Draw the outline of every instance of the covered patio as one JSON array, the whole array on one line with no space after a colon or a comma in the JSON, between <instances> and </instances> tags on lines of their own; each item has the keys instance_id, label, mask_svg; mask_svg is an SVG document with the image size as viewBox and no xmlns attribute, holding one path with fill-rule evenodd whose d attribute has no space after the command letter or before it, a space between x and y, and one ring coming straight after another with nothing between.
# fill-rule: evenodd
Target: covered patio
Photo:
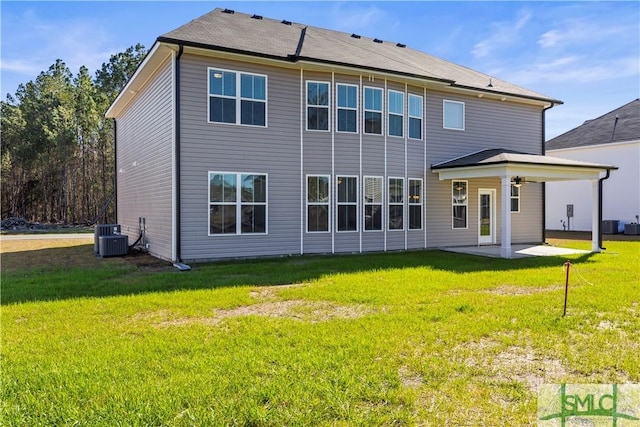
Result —
<instances>
[{"instance_id":1,"label":"covered patio","mask_svg":"<svg viewBox=\"0 0 640 427\"><path fill-rule=\"evenodd\" d=\"M499 177L501 181L500 190L502 195L511 194L511 185L519 186L526 182L539 182L581 180L589 180L592 184L592 252L601 252L602 181L608 178L611 170L618 169L614 166L598 164L525 153L503 149L488 149L432 165L432 172L438 174L440 180L453 180L495 177ZM513 258L519 255L522 248L512 247L511 218L510 197L501 197L501 239L499 247L494 246L494 251L499 250L499 256L503 258ZM478 247L487 250L491 247Z\"/></svg>"}]
</instances>

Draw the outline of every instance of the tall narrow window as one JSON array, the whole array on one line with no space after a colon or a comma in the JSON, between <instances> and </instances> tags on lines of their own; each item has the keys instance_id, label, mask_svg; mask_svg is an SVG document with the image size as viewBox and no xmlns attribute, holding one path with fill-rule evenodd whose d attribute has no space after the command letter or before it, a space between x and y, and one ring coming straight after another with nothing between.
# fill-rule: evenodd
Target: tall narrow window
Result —
<instances>
[{"instance_id":1,"label":"tall narrow window","mask_svg":"<svg viewBox=\"0 0 640 427\"><path fill-rule=\"evenodd\" d=\"M468 204L467 189L467 181L452 181L452 227L455 229L467 229L467 208Z\"/></svg>"},{"instance_id":2,"label":"tall narrow window","mask_svg":"<svg viewBox=\"0 0 640 427\"><path fill-rule=\"evenodd\" d=\"M267 92L267 76L261 75L209 68L209 122L258 126L266 126Z\"/></svg>"},{"instance_id":3,"label":"tall narrow window","mask_svg":"<svg viewBox=\"0 0 640 427\"><path fill-rule=\"evenodd\" d=\"M227 123L236 123L236 72L209 69L209 120L212 122Z\"/></svg>"},{"instance_id":4,"label":"tall narrow window","mask_svg":"<svg viewBox=\"0 0 640 427\"><path fill-rule=\"evenodd\" d=\"M357 231L357 177L353 177L337 176L337 231Z\"/></svg>"},{"instance_id":5,"label":"tall narrow window","mask_svg":"<svg viewBox=\"0 0 640 427\"><path fill-rule=\"evenodd\" d=\"M267 190L266 175L261 175L243 174L241 177L241 203L240 207L241 217L241 233L266 233L266 201Z\"/></svg>"},{"instance_id":6,"label":"tall narrow window","mask_svg":"<svg viewBox=\"0 0 640 427\"><path fill-rule=\"evenodd\" d=\"M330 97L329 92L329 83L307 81L307 130L321 130L325 131L329 130L329 101Z\"/></svg>"},{"instance_id":7,"label":"tall narrow window","mask_svg":"<svg viewBox=\"0 0 640 427\"><path fill-rule=\"evenodd\" d=\"M325 232L329 231L329 205L330 197L329 176L307 176L307 232Z\"/></svg>"},{"instance_id":8,"label":"tall narrow window","mask_svg":"<svg viewBox=\"0 0 640 427\"><path fill-rule=\"evenodd\" d=\"M342 132L357 132L357 116L358 94L358 86L342 84L337 84L337 131Z\"/></svg>"},{"instance_id":9,"label":"tall narrow window","mask_svg":"<svg viewBox=\"0 0 640 427\"><path fill-rule=\"evenodd\" d=\"M423 97L421 96L410 94L408 98L409 100L409 138L416 139L422 139L422 129L423 107Z\"/></svg>"},{"instance_id":10,"label":"tall narrow window","mask_svg":"<svg viewBox=\"0 0 640 427\"><path fill-rule=\"evenodd\" d=\"M242 174L222 172L209 172L209 234L213 235L220 234L250 234L267 232L267 175L261 174Z\"/></svg>"},{"instance_id":11,"label":"tall narrow window","mask_svg":"<svg viewBox=\"0 0 640 427\"><path fill-rule=\"evenodd\" d=\"M364 231L382 231L383 192L383 181L382 177L364 177L364 192Z\"/></svg>"},{"instance_id":12,"label":"tall narrow window","mask_svg":"<svg viewBox=\"0 0 640 427\"><path fill-rule=\"evenodd\" d=\"M241 74L241 124L259 126L265 126L266 122L266 78L263 76L247 74Z\"/></svg>"},{"instance_id":13,"label":"tall narrow window","mask_svg":"<svg viewBox=\"0 0 640 427\"><path fill-rule=\"evenodd\" d=\"M403 210L404 204L404 178L389 178L388 197L388 230L404 230L404 214Z\"/></svg>"},{"instance_id":14,"label":"tall narrow window","mask_svg":"<svg viewBox=\"0 0 640 427\"><path fill-rule=\"evenodd\" d=\"M404 93L396 91L390 90L388 92L388 135L403 137L404 113Z\"/></svg>"},{"instance_id":15,"label":"tall narrow window","mask_svg":"<svg viewBox=\"0 0 640 427\"><path fill-rule=\"evenodd\" d=\"M422 179L409 179L409 230L417 230L422 229L422 183L423 183Z\"/></svg>"},{"instance_id":16,"label":"tall narrow window","mask_svg":"<svg viewBox=\"0 0 640 427\"><path fill-rule=\"evenodd\" d=\"M516 213L520 212L520 187L516 187L515 185L511 185L511 193L510 197L511 207L511 212Z\"/></svg>"},{"instance_id":17,"label":"tall narrow window","mask_svg":"<svg viewBox=\"0 0 640 427\"><path fill-rule=\"evenodd\" d=\"M364 87L364 132L368 134L382 134L382 98L383 90L378 88Z\"/></svg>"},{"instance_id":18,"label":"tall narrow window","mask_svg":"<svg viewBox=\"0 0 640 427\"><path fill-rule=\"evenodd\" d=\"M465 130L465 104L461 102L445 100L443 102L443 127L446 129L461 130Z\"/></svg>"}]
</instances>

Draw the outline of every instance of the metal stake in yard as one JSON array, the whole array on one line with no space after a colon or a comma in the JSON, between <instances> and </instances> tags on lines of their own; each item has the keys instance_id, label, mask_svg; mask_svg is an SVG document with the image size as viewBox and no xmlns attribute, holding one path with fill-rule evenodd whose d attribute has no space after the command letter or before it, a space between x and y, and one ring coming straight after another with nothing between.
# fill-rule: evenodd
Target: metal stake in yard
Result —
<instances>
[{"instance_id":1,"label":"metal stake in yard","mask_svg":"<svg viewBox=\"0 0 640 427\"><path fill-rule=\"evenodd\" d=\"M566 314L567 304L568 291L569 279L569 272L571 264L568 260L565 264L563 264L566 270L565 291L564 299L564 303L563 318Z\"/></svg>"}]
</instances>

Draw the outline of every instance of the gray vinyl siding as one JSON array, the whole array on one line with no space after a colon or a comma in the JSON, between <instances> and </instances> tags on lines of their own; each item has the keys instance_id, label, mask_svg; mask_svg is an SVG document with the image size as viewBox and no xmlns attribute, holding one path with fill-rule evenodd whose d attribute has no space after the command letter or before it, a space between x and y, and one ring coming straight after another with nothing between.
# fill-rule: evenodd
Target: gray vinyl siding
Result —
<instances>
[{"instance_id":1,"label":"gray vinyl siding","mask_svg":"<svg viewBox=\"0 0 640 427\"><path fill-rule=\"evenodd\" d=\"M300 252L300 131L299 127L300 103L299 72L247 63L188 55L183 55L181 62L181 207L182 259L189 260L292 254ZM267 234L215 235L209 236L208 171L268 174ZM267 128L259 127L210 123L207 116L208 94L207 90L208 67L218 67L237 71L267 75Z\"/></svg>"},{"instance_id":2,"label":"gray vinyl siding","mask_svg":"<svg viewBox=\"0 0 640 427\"><path fill-rule=\"evenodd\" d=\"M121 226L122 232L128 235L130 245L138 238L139 225L138 218L143 216L146 220L146 241L149 245L149 253L159 258L172 260L172 180L173 113L172 104L173 96L172 73L172 64L169 56L134 100L117 119L117 151L116 168L119 172L117 178L117 221Z\"/></svg>"},{"instance_id":3,"label":"gray vinyl siding","mask_svg":"<svg viewBox=\"0 0 640 427\"><path fill-rule=\"evenodd\" d=\"M427 125L427 169L431 165L485 149L500 148L516 150L533 154L542 154L541 117L541 108L537 107L486 99L447 94L428 90L426 115ZM499 178L486 180L470 179L468 193L468 229L452 229L451 180L439 181L438 175L429 171L426 176L427 230L427 247L458 246L476 244L478 233L477 227L478 217L477 206L478 188L496 188L497 200L496 207L497 212L498 244L501 224L500 211L501 184ZM512 214L512 243L525 242L539 242L542 238L542 194L539 186L533 184L528 187L523 185L520 214ZM442 129L442 108L443 99L465 102L465 131Z\"/></svg>"}]
</instances>

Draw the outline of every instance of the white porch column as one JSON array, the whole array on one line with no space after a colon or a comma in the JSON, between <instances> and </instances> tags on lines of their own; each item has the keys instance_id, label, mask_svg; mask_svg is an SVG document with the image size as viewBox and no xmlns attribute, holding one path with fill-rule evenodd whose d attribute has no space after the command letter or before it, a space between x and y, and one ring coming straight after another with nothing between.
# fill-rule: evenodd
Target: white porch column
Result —
<instances>
[{"instance_id":1,"label":"white porch column","mask_svg":"<svg viewBox=\"0 0 640 427\"><path fill-rule=\"evenodd\" d=\"M501 258L511 258L512 253L511 248L511 212L510 205L511 183L511 176L503 176L501 179Z\"/></svg>"},{"instance_id":2,"label":"white porch column","mask_svg":"<svg viewBox=\"0 0 640 427\"><path fill-rule=\"evenodd\" d=\"M591 180L592 186L592 248L592 252L598 253L601 251L599 245L599 233L601 225L599 219L599 182L596 178L595 180Z\"/></svg>"}]
</instances>

